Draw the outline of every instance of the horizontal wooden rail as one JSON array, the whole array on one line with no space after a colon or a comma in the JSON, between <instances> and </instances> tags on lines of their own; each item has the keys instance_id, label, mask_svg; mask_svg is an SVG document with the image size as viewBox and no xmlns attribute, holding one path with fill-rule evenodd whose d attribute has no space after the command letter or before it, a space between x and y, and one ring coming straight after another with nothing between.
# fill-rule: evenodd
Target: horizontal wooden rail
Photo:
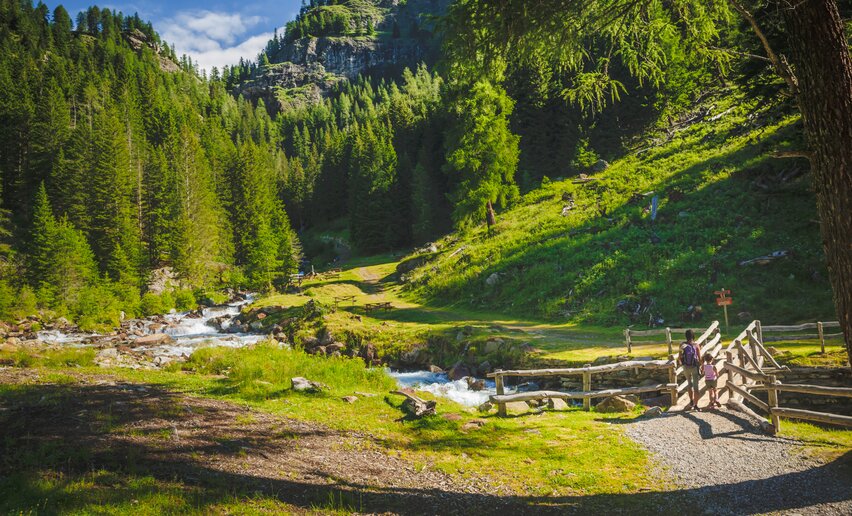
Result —
<instances>
[{"instance_id":1,"label":"horizontal wooden rail","mask_svg":"<svg viewBox=\"0 0 852 516\"><path fill-rule=\"evenodd\" d=\"M799 331L809 329L817 329L819 322L812 323L806 323L798 325L779 325L763 326L762 328L764 332L771 331ZM828 321L822 323L823 328L836 327L840 327L839 321Z\"/></svg>"},{"instance_id":2,"label":"horizontal wooden rail","mask_svg":"<svg viewBox=\"0 0 852 516\"><path fill-rule=\"evenodd\" d=\"M496 371L486 375L490 378L510 376L519 377L567 376L584 374L586 373L597 374L634 369L666 369L675 367L675 362L668 360L640 360L638 361L626 361L603 365L578 368L558 368L526 370L506 370Z\"/></svg>"},{"instance_id":3,"label":"horizontal wooden rail","mask_svg":"<svg viewBox=\"0 0 852 516\"><path fill-rule=\"evenodd\" d=\"M599 390L595 391L573 391L569 392L555 391L534 391L511 394L500 395L496 394L489 397L490 401L494 403L506 403L518 401L524 401L556 398L563 399L578 399L608 397L612 396L638 394L672 389L675 384L659 384L646 386Z\"/></svg>"},{"instance_id":4,"label":"horizontal wooden rail","mask_svg":"<svg viewBox=\"0 0 852 516\"><path fill-rule=\"evenodd\" d=\"M776 416L785 418L806 420L852 427L852 416L847 416L818 412L798 409L794 409L779 407L771 408L771 413Z\"/></svg>"},{"instance_id":5,"label":"horizontal wooden rail","mask_svg":"<svg viewBox=\"0 0 852 516\"><path fill-rule=\"evenodd\" d=\"M789 384L777 383L773 385L756 385L746 386L750 390L776 390L780 392L789 392L842 397L852 397L852 388L819 386L815 385L801 384Z\"/></svg>"},{"instance_id":6,"label":"horizontal wooden rail","mask_svg":"<svg viewBox=\"0 0 852 516\"><path fill-rule=\"evenodd\" d=\"M737 394L739 394L744 400L748 401L762 410L768 414L770 414L769 405L765 403L744 389L737 385L733 383L729 383L725 386Z\"/></svg>"}]
</instances>

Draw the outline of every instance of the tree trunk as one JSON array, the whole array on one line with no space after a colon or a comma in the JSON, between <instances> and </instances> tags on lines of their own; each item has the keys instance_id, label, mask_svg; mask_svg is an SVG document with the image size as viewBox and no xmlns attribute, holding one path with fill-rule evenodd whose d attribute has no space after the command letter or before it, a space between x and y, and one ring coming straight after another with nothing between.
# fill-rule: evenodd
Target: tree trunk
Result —
<instances>
[{"instance_id":1,"label":"tree trunk","mask_svg":"<svg viewBox=\"0 0 852 516\"><path fill-rule=\"evenodd\" d=\"M486 207L486 219L487 225L489 229L496 224L496 216L491 201L489 200Z\"/></svg>"},{"instance_id":2,"label":"tree trunk","mask_svg":"<svg viewBox=\"0 0 852 516\"><path fill-rule=\"evenodd\" d=\"M781 1L799 88L798 99L809 149L822 236L837 313L844 335L847 351L852 357L852 63L842 21L835 0L804 0L792 2Z\"/></svg>"}]
</instances>

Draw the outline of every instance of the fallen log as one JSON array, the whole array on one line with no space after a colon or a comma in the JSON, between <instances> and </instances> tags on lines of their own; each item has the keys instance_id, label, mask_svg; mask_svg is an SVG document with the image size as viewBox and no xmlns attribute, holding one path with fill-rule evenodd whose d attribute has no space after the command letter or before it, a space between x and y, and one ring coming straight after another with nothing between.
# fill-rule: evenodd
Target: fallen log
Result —
<instances>
[{"instance_id":1,"label":"fallen log","mask_svg":"<svg viewBox=\"0 0 852 516\"><path fill-rule=\"evenodd\" d=\"M390 393L406 397L406 399L403 403L402 407L406 411L414 418L418 419L427 416L436 414L436 408L437 402L433 400L424 400L412 394L403 391L395 390Z\"/></svg>"}]
</instances>

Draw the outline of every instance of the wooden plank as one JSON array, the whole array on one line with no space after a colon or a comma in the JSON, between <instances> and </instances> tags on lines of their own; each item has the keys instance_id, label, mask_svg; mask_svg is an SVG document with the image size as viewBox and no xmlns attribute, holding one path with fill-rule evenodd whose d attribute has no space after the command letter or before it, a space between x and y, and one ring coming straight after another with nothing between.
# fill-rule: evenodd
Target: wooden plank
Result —
<instances>
[{"instance_id":1,"label":"wooden plank","mask_svg":"<svg viewBox=\"0 0 852 516\"><path fill-rule=\"evenodd\" d=\"M583 373L583 390L586 394L591 391L591 373L587 371ZM590 410L591 404L591 398L588 394L583 397L583 406L586 411Z\"/></svg>"},{"instance_id":2,"label":"wooden plank","mask_svg":"<svg viewBox=\"0 0 852 516\"><path fill-rule=\"evenodd\" d=\"M739 395L746 401L748 401L768 414L770 407L765 403L736 384L730 383L727 384L727 388Z\"/></svg>"},{"instance_id":3,"label":"wooden plank","mask_svg":"<svg viewBox=\"0 0 852 516\"><path fill-rule=\"evenodd\" d=\"M769 361L772 366L776 369L782 370L785 368L778 364L772 356L758 340L751 336L750 339L752 339L751 342L765 359Z\"/></svg>"},{"instance_id":4,"label":"wooden plank","mask_svg":"<svg viewBox=\"0 0 852 516\"><path fill-rule=\"evenodd\" d=\"M779 325L763 326L763 332L772 331L799 331L807 329L817 329L817 323L805 323L798 325Z\"/></svg>"},{"instance_id":5,"label":"wooden plank","mask_svg":"<svg viewBox=\"0 0 852 516\"><path fill-rule=\"evenodd\" d=\"M542 369L520 370L507 370L488 374L487 377L496 377L498 374L504 376L527 377L562 376L580 375L588 371L594 374L626 370L637 368L648 369L665 369L675 367L674 362L667 360L646 360L642 361L627 361L584 368L558 368Z\"/></svg>"},{"instance_id":6,"label":"wooden plank","mask_svg":"<svg viewBox=\"0 0 852 516\"><path fill-rule=\"evenodd\" d=\"M763 340L766 342L777 342L797 340L815 340L819 338L819 336L814 334L806 335L795 335L773 336L767 337Z\"/></svg>"},{"instance_id":7,"label":"wooden plank","mask_svg":"<svg viewBox=\"0 0 852 516\"><path fill-rule=\"evenodd\" d=\"M743 368L727 361L726 361L724 365L725 368L728 368L732 371L741 375L746 378L757 381L764 382L768 381L769 377L764 374L751 371Z\"/></svg>"},{"instance_id":8,"label":"wooden plank","mask_svg":"<svg viewBox=\"0 0 852 516\"><path fill-rule=\"evenodd\" d=\"M696 341L699 344L710 337L710 336L719 329L719 321L714 321L699 337Z\"/></svg>"},{"instance_id":9,"label":"wooden plank","mask_svg":"<svg viewBox=\"0 0 852 516\"><path fill-rule=\"evenodd\" d=\"M852 427L852 416L848 416L797 409L777 407L772 409L772 414L781 417L793 419L800 419L844 426Z\"/></svg>"},{"instance_id":10,"label":"wooden plank","mask_svg":"<svg viewBox=\"0 0 852 516\"><path fill-rule=\"evenodd\" d=\"M802 384L788 384L780 383L775 385L756 385L747 387L750 390L765 390L774 389L781 392L789 392L840 397L852 397L852 388L842 387L832 387Z\"/></svg>"},{"instance_id":11,"label":"wooden plank","mask_svg":"<svg viewBox=\"0 0 852 516\"><path fill-rule=\"evenodd\" d=\"M778 383L774 375L770 375L770 382L769 380L770 387L767 394L768 402L767 404L769 409L771 421L777 432L780 431L780 419L777 414L772 413L772 409L778 408L778 392L776 388Z\"/></svg>"},{"instance_id":12,"label":"wooden plank","mask_svg":"<svg viewBox=\"0 0 852 516\"><path fill-rule=\"evenodd\" d=\"M640 336L646 336L665 335L666 332L665 329L658 329L635 331L637 330L628 329L629 334L631 337Z\"/></svg>"},{"instance_id":13,"label":"wooden plank","mask_svg":"<svg viewBox=\"0 0 852 516\"><path fill-rule=\"evenodd\" d=\"M827 322L822 322L823 328L840 328L841 326L839 321L831 321Z\"/></svg>"},{"instance_id":14,"label":"wooden plank","mask_svg":"<svg viewBox=\"0 0 852 516\"><path fill-rule=\"evenodd\" d=\"M499 395L496 394L489 397L490 401L494 403L507 403L515 401L523 401L547 399L551 398L570 399L599 398L620 395L624 395L639 394L649 392L666 391L672 388L673 384L659 384L647 386L622 388L618 389L610 389L586 392L582 391L571 391L567 392L559 391L535 391L511 394Z\"/></svg>"},{"instance_id":15,"label":"wooden plank","mask_svg":"<svg viewBox=\"0 0 852 516\"><path fill-rule=\"evenodd\" d=\"M742 344L738 343L737 348L741 353L741 357L745 358L745 362L747 362L758 371L762 368L757 362L745 348Z\"/></svg>"}]
</instances>

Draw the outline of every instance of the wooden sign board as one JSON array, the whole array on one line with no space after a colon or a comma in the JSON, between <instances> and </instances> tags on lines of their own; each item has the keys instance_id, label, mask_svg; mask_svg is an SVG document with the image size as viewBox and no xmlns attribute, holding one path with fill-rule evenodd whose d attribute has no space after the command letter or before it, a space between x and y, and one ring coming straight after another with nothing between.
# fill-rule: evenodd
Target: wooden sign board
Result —
<instances>
[{"instance_id":1,"label":"wooden sign board","mask_svg":"<svg viewBox=\"0 0 852 516\"><path fill-rule=\"evenodd\" d=\"M721 289L723 290L714 291L714 293L718 296L724 297L727 296L731 295L731 291L727 289Z\"/></svg>"},{"instance_id":2,"label":"wooden sign board","mask_svg":"<svg viewBox=\"0 0 852 516\"><path fill-rule=\"evenodd\" d=\"M733 299L731 298L724 297L720 298L717 298L715 303L719 306L723 306L732 305Z\"/></svg>"}]
</instances>

